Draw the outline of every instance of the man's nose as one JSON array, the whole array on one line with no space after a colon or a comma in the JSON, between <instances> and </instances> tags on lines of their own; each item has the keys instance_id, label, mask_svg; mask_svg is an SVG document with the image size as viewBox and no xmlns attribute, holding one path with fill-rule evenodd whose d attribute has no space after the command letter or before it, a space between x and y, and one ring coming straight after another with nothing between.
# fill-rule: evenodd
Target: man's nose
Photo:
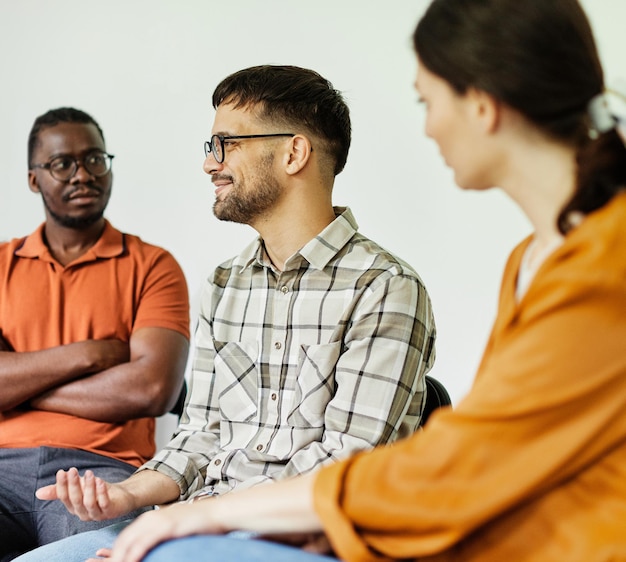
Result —
<instances>
[{"instance_id":1,"label":"man's nose","mask_svg":"<svg viewBox=\"0 0 626 562\"><path fill-rule=\"evenodd\" d=\"M75 183L83 183L95 180L95 176L87 170L82 161L77 161L76 166L76 170L74 174L70 179L70 182Z\"/></svg>"},{"instance_id":2,"label":"man's nose","mask_svg":"<svg viewBox=\"0 0 626 562\"><path fill-rule=\"evenodd\" d=\"M207 174L211 175L211 174L219 172L223 169L223 163L218 163L211 152L209 152L204 161L203 166L203 171Z\"/></svg>"}]
</instances>

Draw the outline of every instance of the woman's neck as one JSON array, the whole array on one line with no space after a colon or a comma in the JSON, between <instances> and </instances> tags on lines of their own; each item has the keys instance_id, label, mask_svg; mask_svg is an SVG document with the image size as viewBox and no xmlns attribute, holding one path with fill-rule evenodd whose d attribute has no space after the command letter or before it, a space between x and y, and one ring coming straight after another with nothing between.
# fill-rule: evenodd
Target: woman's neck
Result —
<instances>
[{"instance_id":1,"label":"woman's neck","mask_svg":"<svg viewBox=\"0 0 626 562\"><path fill-rule=\"evenodd\" d=\"M554 245L554 241L563 238L556 224L561 211L574 194L576 183L576 165L574 148L550 141L535 142L516 147L511 159L507 176L502 179L501 187L520 207L533 225L538 249Z\"/></svg>"}]
</instances>

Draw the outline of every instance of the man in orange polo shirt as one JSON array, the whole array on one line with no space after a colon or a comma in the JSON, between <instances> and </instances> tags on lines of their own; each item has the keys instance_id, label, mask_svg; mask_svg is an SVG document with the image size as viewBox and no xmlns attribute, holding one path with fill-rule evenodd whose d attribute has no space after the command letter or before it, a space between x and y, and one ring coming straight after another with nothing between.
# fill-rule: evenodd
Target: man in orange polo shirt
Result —
<instances>
[{"instance_id":1,"label":"man in orange polo shirt","mask_svg":"<svg viewBox=\"0 0 626 562\"><path fill-rule=\"evenodd\" d=\"M187 285L181 269L169 252L113 228L103 215L109 199L112 185L111 156L106 151L102 130L91 116L72 107L51 110L36 119L28 140L29 188L43 198L46 220L32 235L0 245L0 483L0 561L11 560L22 552L74 533L102 526L95 522L83 522L69 514L60 502L39 502L34 491L46 482L53 483L57 469L80 465L115 481L124 480L155 453L154 418L170 410L182 385L189 343L189 309Z\"/></svg>"}]
</instances>

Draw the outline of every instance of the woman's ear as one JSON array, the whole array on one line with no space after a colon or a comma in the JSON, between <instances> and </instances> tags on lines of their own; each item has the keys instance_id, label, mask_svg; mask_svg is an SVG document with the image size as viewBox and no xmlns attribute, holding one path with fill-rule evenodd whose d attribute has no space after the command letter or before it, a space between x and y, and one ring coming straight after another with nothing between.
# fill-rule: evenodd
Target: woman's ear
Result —
<instances>
[{"instance_id":1,"label":"woman's ear","mask_svg":"<svg viewBox=\"0 0 626 562\"><path fill-rule=\"evenodd\" d=\"M478 124L482 131L488 133L492 133L499 127L501 116L501 103L489 94L482 90L471 88L466 94L473 101L473 105Z\"/></svg>"},{"instance_id":2,"label":"woman's ear","mask_svg":"<svg viewBox=\"0 0 626 562\"><path fill-rule=\"evenodd\" d=\"M285 170L287 174L293 175L301 171L306 165L310 157L312 151L312 147L311 143L307 137L299 134L298 134L291 138Z\"/></svg>"}]
</instances>

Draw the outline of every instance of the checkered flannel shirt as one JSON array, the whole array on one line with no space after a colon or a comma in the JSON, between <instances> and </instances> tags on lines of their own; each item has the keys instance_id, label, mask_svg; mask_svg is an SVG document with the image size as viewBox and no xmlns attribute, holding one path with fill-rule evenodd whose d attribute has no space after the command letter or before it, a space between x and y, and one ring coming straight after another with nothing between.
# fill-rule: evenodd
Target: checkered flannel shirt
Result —
<instances>
[{"instance_id":1,"label":"checkered flannel shirt","mask_svg":"<svg viewBox=\"0 0 626 562\"><path fill-rule=\"evenodd\" d=\"M164 473L180 484L182 500L200 493L217 493L308 472L353 453L409 435L418 426L425 396L424 375L434 363L435 327L429 297L421 280L411 267L356 231L358 227L349 208L335 208L337 217L324 231L286 261L284 271L274 270L259 238L238 256L217 268L205 286L195 338L195 353L185 411L172 442L143 467Z\"/></svg>"}]
</instances>

